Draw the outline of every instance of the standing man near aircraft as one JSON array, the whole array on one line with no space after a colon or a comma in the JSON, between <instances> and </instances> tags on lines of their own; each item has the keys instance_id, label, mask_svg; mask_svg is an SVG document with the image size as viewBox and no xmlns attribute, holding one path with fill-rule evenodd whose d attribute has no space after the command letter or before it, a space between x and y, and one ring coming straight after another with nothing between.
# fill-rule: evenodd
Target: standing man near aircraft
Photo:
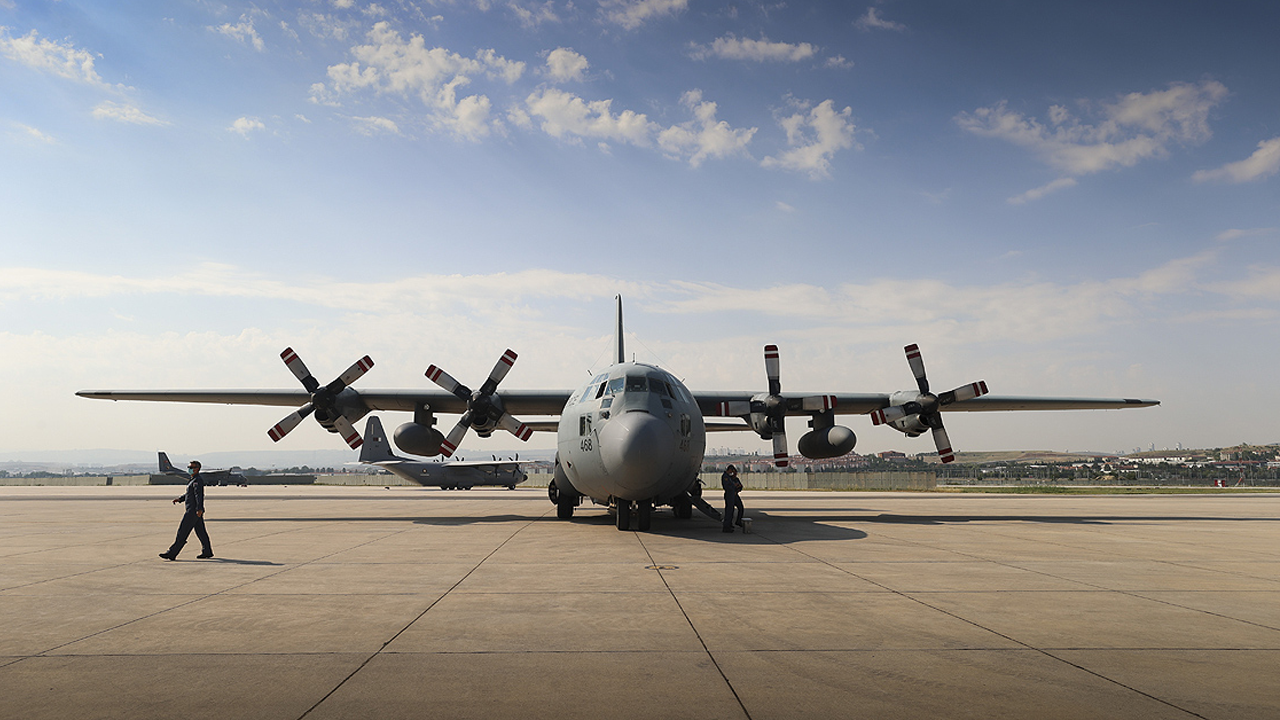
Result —
<instances>
[{"instance_id":1,"label":"standing man near aircraft","mask_svg":"<svg viewBox=\"0 0 1280 720\"><path fill-rule=\"evenodd\" d=\"M740 496L743 485L738 477L736 467L730 464L722 475L721 481L724 492L725 508L723 519L723 532L732 534L734 525L743 526L742 518L744 511L744 506ZM734 511L736 507L737 516L735 521Z\"/></svg>"},{"instance_id":2,"label":"standing man near aircraft","mask_svg":"<svg viewBox=\"0 0 1280 720\"><path fill-rule=\"evenodd\" d=\"M179 526L174 544L165 552L159 554L160 557L170 561L175 560L193 529L202 545L202 551L198 558L205 559L214 557L203 519L204 509L204 481L200 474L201 464L197 459L189 462L190 480L183 495L173 499L172 503L185 502L185 512Z\"/></svg>"}]
</instances>

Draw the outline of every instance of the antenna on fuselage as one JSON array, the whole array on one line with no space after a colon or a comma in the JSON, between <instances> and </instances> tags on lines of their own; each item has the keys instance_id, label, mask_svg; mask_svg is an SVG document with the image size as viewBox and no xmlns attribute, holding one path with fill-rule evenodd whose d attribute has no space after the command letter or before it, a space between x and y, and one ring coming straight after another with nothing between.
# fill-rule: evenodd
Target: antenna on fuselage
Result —
<instances>
[{"instance_id":1,"label":"antenna on fuselage","mask_svg":"<svg viewBox=\"0 0 1280 720\"><path fill-rule=\"evenodd\" d=\"M616 341L616 350L615 363L621 364L626 362L625 355L623 328L623 312L621 295L616 296L617 306Z\"/></svg>"}]
</instances>

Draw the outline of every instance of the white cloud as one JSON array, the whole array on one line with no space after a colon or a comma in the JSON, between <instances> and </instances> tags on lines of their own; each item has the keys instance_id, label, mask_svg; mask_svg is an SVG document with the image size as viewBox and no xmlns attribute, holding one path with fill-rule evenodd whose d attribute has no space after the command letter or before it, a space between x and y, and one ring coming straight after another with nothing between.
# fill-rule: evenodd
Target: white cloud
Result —
<instances>
[{"instance_id":1,"label":"white cloud","mask_svg":"<svg viewBox=\"0 0 1280 720\"><path fill-rule=\"evenodd\" d=\"M328 84L314 83L311 90L313 102L337 106L340 97L367 91L419 100L428 111L427 122L435 127L446 129L461 137L474 140L486 136L493 128L491 117L491 102L487 96L478 94L460 96L459 91L480 75L512 83L522 76L526 63L506 59L491 49L481 49L470 59L441 47L427 48L422 35L412 35L407 41L386 22L379 22L365 35L369 43L351 48L355 61L328 67Z\"/></svg>"},{"instance_id":2,"label":"white cloud","mask_svg":"<svg viewBox=\"0 0 1280 720\"><path fill-rule=\"evenodd\" d=\"M824 64L824 67L832 69L848 69L853 67L854 63L848 60L841 55L837 55L827 59Z\"/></svg>"},{"instance_id":3,"label":"white cloud","mask_svg":"<svg viewBox=\"0 0 1280 720\"><path fill-rule=\"evenodd\" d=\"M733 128L726 122L716 120L717 103L703 100L700 89L686 92L681 101L694 115L694 120L665 129L658 134L658 145L669 156L681 158L687 157L691 166L698 167L706 158L722 158L746 153L746 149L758 128Z\"/></svg>"},{"instance_id":4,"label":"white cloud","mask_svg":"<svg viewBox=\"0 0 1280 720\"><path fill-rule=\"evenodd\" d=\"M247 138L252 132L265 130L265 126L258 118L240 117L233 122L227 129L231 132L236 132Z\"/></svg>"},{"instance_id":5,"label":"white cloud","mask_svg":"<svg viewBox=\"0 0 1280 720\"><path fill-rule=\"evenodd\" d=\"M526 2L508 2L509 9L513 12L524 27L529 28L537 27L545 23L554 23L562 21L555 11L554 2L549 0L541 4Z\"/></svg>"},{"instance_id":6,"label":"white cloud","mask_svg":"<svg viewBox=\"0 0 1280 720\"><path fill-rule=\"evenodd\" d=\"M104 101L93 109L92 114L94 118L132 124L163 126L169 123L149 115L131 104L108 101Z\"/></svg>"},{"instance_id":7,"label":"white cloud","mask_svg":"<svg viewBox=\"0 0 1280 720\"><path fill-rule=\"evenodd\" d=\"M851 119L852 108L847 107L840 111L835 110L833 101L828 99L817 106L781 119L780 124L786 132L789 149L776 157L768 156L761 162L764 167L806 172L814 179L830 176L830 159L840 150L858 147L854 139L856 128Z\"/></svg>"},{"instance_id":8,"label":"white cloud","mask_svg":"<svg viewBox=\"0 0 1280 720\"><path fill-rule=\"evenodd\" d=\"M601 8L605 18L609 22L619 25L628 30L633 30L654 19L676 15L687 8L689 0L600 0Z\"/></svg>"},{"instance_id":9,"label":"white cloud","mask_svg":"<svg viewBox=\"0 0 1280 720\"><path fill-rule=\"evenodd\" d=\"M1250 182L1268 177L1280 171L1280 137L1259 142L1257 150L1249 157L1243 160L1226 164L1216 169L1198 171L1192 175L1196 182L1212 181L1222 181L1234 183Z\"/></svg>"},{"instance_id":10,"label":"white cloud","mask_svg":"<svg viewBox=\"0 0 1280 720\"><path fill-rule=\"evenodd\" d=\"M559 139L579 140L584 138L620 141L639 146L648 146L656 126L645 115L626 110L615 115L611 110L612 100L585 101L577 95L553 88L533 92L526 98L525 105L530 116L541 119L540 128L548 134Z\"/></svg>"},{"instance_id":11,"label":"white cloud","mask_svg":"<svg viewBox=\"0 0 1280 720\"><path fill-rule=\"evenodd\" d=\"M886 20L880 17L878 10L874 7L868 7L867 11L859 20L855 22L855 26L865 31L876 29L892 30L900 32L906 30L906 26L900 23Z\"/></svg>"},{"instance_id":12,"label":"white cloud","mask_svg":"<svg viewBox=\"0 0 1280 720\"><path fill-rule=\"evenodd\" d=\"M19 123L12 123L13 127L19 131L20 137L27 141L35 141L44 144L52 145L57 144L56 139L42 131L34 127Z\"/></svg>"},{"instance_id":13,"label":"white cloud","mask_svg":"<svg viewBox=\"0 0 1280 720\"><path fill-rule=\"evenodd\" d=\"M779 42L771 42L763 38L759 40L739 39L731 34L713 41L710 47L693 44L692 57L699 60L714 57L723 59L762 62L796 62L808 59L815 55L815 47L808 43L795 44Z\"/></svg>"},{"instance_id":14,"label":"white cloud","mask_svg":"<svg viewBox=\"0 0 1280 720\"><path fill-rule=\"evenodd\" d=\"M1013 395L1174 395L1168 387L1196 390L1203 355L1186 362L1175 349L1225 323L1275 324L1280 270L1257 267L1241 280L1219 276L1213 253L1200 253L1123 277L1069 281L866 280L836 285L636 281L539 269L510 274L464 275L421 274L390 279L262 274L251 268L211 265L133 276L0 266L0 308L9 313L85 313L94 323L44 323L45 331L0 332L0 371L23 380L14 401L34 414L8 437L12 447L40 447L50 426L101 445L125 447L182 441L198 428L202 444L242 448L268 447L264 430L281 417L279 409L90 402L73 397L75 389L146 387L296 387L278 357L281 347L293 346L325 381L365 352L378 363L361 387L425 388L422 368L434 362L467 382L481 378L506 346L521 353L507 388L571 388L611 346L609 321L613 294L628 298L628 349L677 373L695 389L758 388L762 382L759 348L769 341L783 346L786 388L830 392L877 392L912 386L900 349L906 342L919 342L929 357L931 375L940 385L985 378L997 393ZM1212 427L1196 422L1197 409L1219 397L1246 394L1257 378L1226 374L1197 394L1176 393L1190 428ZM334 439L310 423L289 439L293 447L335 447ZM1097 413L1082 422L1105 425L1105 437L1133 427L1134 416ZM1267 421L1263 410L1246 418L1230 417L1227 434ZM1236 349L1263 364L1273 344L1245 344ZM864 436L862 445L903 442L888 431ZM1069 413L1035 416L1046 434ZM968 416L970 443L979 443L978 416ZM192 306L216 320L192 324ZM1134 361L1158 353L1167 355L1135 369ZM1275 392L1263 383L1262 399L1273 405ZM447 338L424 351L422 337ZM1017 433L1002 432L992 443L1006 443Z\"/></svg>"},{"instance_id":15,"label":"white cloud","mask_svg":"<svg viewBox=\"0 0 1280 720\"><path fill-rule=\"evenodd\" d=\"M1073 178L1060 178L1041 187L1026 191L1020 195L1009 198L1007 202L1013 205L1021 205L1031 201L1037 200L1060 190L1076 186L1078 182Z\"/></svg>"},{"instance_id":16,"label":"white cloud","mask_svg":"<svg viewBox=\"0 0 1280 720\"><path fill-rule=\"evenodd\" d=\"M1239 229L1235 228L1226 230L1217 234L1214 239L1224 243L1247 237L1271 236L1280 233L1280 228L1269 227L1265 228Z\"/></svg>"},{"instance_id":17,"label":"white cloud","mask_svg":"<svg viewBox=\"0 0 1280 720\"><path fill-rule=\"evenodd\" d=\"M360 22L354 19L340 18L334 15L322 13L300 12L297 18L298 23L316 38L329 40L344 41L349 39L360 27Z\"/></svg>"},{"instance_id":18,"label":"white cloud","mask_svg":"<svg viewBox=\"0 0 1280 720\"><path fill-rule=\"evenodd\" d=\"M387 118L372 116L370 117L353 117L352 119L355 124L356 131L363 135L370 136L382 133L387 133L397 135L401 134L399 128L395 122Z\"/></svg>"},{"instance_id":19,"label":"white cloud","mask_svg":"<svg viewBox=\"0 0 1280 720\"><path fill-rule=\"evenodd\" d=\"M584 78L585 73L589 67L589 63L585 57L569 48L561 47L549 52L546 61L546 75L557 82L574 81L581 82Z\"/></svg>"},{"instance_id":20,"label":"white cloud","mask_svg":"<svg viewBox=\"0 0 1280 720\"><path fill-rule=\"evenodd\" d=\"M231 38L239 42L250 44L259 52L265 51L265 43L254 27L253 19L248 16L242 16L236 24L226 23L209 29L220 34Z\"/></svg>"},{"instance_id":21,"label":"white cloud","mask_svg":"<svg viewBox=\"0 0 1280 720\"><path fill-rule=\"evenodd\" d=\"M1202 142L1211 136L1207 115L1228 95L1227 88L1216 81L1205 81L1199 84L1173 83L1165 90L1129 94L1112 103L1102 103L1096 124L1084 124L1063 106L1049 108L1048 124L1009 109L1006 102L957 115L955 120L965 130L980 136L998 138L1029 149L1049 165L1072 175L1081 175L1134 165L1143 160L1166 155L1171 144L1178 143L1192 144Z\"/></svg>"},{"instance_id":22,"label":"white cloud","mask_svg":"<svg viewBox=\"0 0 1280 720\"><path fill-rule=\"evenodd\" d=\"M40 38L36 30L32 30L25 36L14 38L8 37L7 28L0 26L0 54L5 56L27 67L68 79L104 88L110 87L96 72L94 54L76 47L70 42L60 43Z\"/></svg>"}]
</instances>

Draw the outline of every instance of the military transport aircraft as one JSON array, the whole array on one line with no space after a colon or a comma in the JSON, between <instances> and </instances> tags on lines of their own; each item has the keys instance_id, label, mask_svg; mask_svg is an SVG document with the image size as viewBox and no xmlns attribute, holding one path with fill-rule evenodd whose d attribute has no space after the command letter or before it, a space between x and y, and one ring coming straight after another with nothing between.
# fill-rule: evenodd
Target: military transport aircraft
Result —
<instances>
[{"instance_id":1,"label":"military transport aircraft","mask_svg":"<svg viewBox=\"0 0 1280 720\"><path fill-rule=\"evenodd\" d=\"M425 462L400 457L394 454L389 441L377 416L371 415L367 422L359 459L360 463L383 468L411 482L426 486L436 486L446 489L469 489L476 486L502 486L511 489L528 478L521 469L518 461L505 460L481 461Z\"/></svg>"},{"instance_id":2,"label":"military transport aircraft","mask_svg":"<svg viewBox=\"0 0 1280 720\"><path fill-rule=\"evenodd\" d=\"M223 485L239 485L247 482L242 474L238 472L239 468L228 469L208 470L202 469L201 473L206 485L214 486ZM189 481L190 475L174 466L165 452L159 451L158 456L159 474L167 475L184 478Z\"/></svg>"},{"instance_id":3,"label":"military transport aircraft","mask_svg":"<svg viewBox=\"0 0 1280 720\"><path fill-rule=\"evenodd\" d=\"M772 442L776 466L787 466L790 452L784 422L787 416L808 416L810 429L796 444L802 456L829 459L851 452L857 441L852 429L836 424L836 415L870 415L873 425L886 424L912 438L929 431L943 463L955 458L942 418L943 412L1136 408L1160 404L1156 400L991 396L982 380L935 395L931 390L919 348L913 344L904 349L917 389L884 394L822 394L782 393L778 346L764 346L767 392L691 392L677 377L655 365L625 360L621 301L618 297L614 363L575 391L497 391L518 356L507 349L478 390L470 389L433 364L425 374L445 392L421 390L356 390L350 386L374 365L367 355L328 385L318 383L292 348L281 353L282 360L303 385L303 390L81 391L78 396L101 399L290 406L299 408L267 432L277 442L311 414L327 430L340 434L353 450L364 442L352 424L373 410L413 412L413 421L398 426L393 439L402 452L423 456L452 455L470 429L485 438L501 428L526 441L534 431L557 432L557 453L549 495L559 518L569 519L584 498L615 509L618 530L629 530L634 509L639 530L647 531L654 506L671 505L677 517L691 517L693 504L700 503L698 477L709 431L749 430ZM436 413L461 415L447 437L435 428ZM516 416L558 416L558 420L522 422ZM727 421L707 422L707 416Z\"/></svg>"}]
</instances>

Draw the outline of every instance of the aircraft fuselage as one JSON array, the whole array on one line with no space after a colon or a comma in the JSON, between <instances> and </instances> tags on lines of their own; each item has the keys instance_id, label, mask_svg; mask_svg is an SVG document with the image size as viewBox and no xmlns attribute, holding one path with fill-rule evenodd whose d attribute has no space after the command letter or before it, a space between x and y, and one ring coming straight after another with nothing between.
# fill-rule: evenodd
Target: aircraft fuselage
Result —
<instances>
[{"instance_id":1,"label":"aircraft fuselage","mask_svg":"<svg viewBox=\"0 0 1280 720\"><path fill-rule=\"evenodd\" d=\"M577 492L605 505L622 501L662 505L689 489L696 481L706 448L706 432L703 416L691 393L678 379L659 367L635 362L615 364L575 391L562 410L557 437L558 457L565 476Z\"/></svg>"}]
</instances>

